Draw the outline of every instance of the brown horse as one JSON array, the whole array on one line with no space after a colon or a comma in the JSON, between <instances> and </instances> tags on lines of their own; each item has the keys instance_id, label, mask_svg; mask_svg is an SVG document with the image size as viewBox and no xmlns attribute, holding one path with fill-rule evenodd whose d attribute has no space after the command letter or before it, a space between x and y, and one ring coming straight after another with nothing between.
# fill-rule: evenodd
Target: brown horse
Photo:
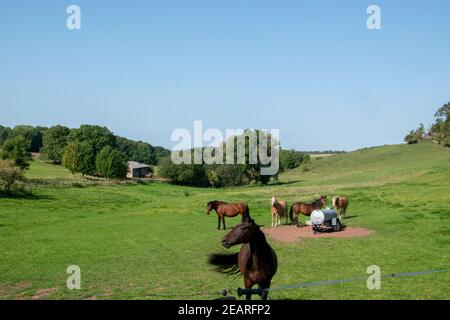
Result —
<instances>
[{"instance_id":1,"label":"brown horse","mask_svg":"<svg viewBox=\"0 0 450 320\"><path fill-rule=\"evenodd\" d=\"M241 273L244 277L244 284L246 289L251 289L253 285L258 284L261 291L261 299L266 300L271 281L277 270L278 265L276 253L267 242L264 234L254 220L246 216L242 222L226 235L222 238L222 245L227 248L236 245L243 244L239 253L229 254L212 254L209 258L209 263L215 266L217 271L228 274L236 274ZM246 293L246 299L251 301L251 293Z\"/></svg>"},{"instance_id":2,"label":"brown horse","mask_svg":"<svg viewBox=\"0 0 450 320\"><path fill-rule=\"evenodd\" d=\"M299 215L300 213L306 216L310 216L313 211L318 209L322 209L323 207L326 203L327 196L326 195L322 195L319 199L316 200L311 203L295 202L291 207L289 213L289 215L291 223L295 223L297 226L301 226L299 224ZM293 212L297 216L294 218Z\"/></svg>"},{"instance_id":3,"label":"brown horse","mask_svg":"<svg viewBox=\"0 0 450 320\"><path fill-rule=\"evenodd\" d=\"M281 218L285 218L287 225L288 213L288 205L286 201L278 200L274 197L272 197L272 210L271 208L272 216L272 227L277 227L281 222Z\"/></svg>"},{"instance_id":4,"label":"brown horse","mask_svg":"<svg viewBox=\"0 0 450 320\"><path fill-rule=\"evenodd\" d=\"M332 200L332 204L333 206L339 214L345 218L346 211L348 206L348 199L347 197L343 197L335 196Z\"/></svg>"},{"instance_id":5,"label":"brown horse","mask_svg":"<svg viewBox=\"0 0 450 320\"><path fill-rule=\"evenodd\" d=\"M246 202L234 203L229 203L215 200L208 202L207 207L207 214L210 214L211 210L215 210L217 214L218 218L218 230L220 230L220 223L222 219L223 225L223 229L226 230L225 220L225 216L228 217L234 217L241 213L243 219L249 215L249 208Z\"/></svg>"}]
</instances>

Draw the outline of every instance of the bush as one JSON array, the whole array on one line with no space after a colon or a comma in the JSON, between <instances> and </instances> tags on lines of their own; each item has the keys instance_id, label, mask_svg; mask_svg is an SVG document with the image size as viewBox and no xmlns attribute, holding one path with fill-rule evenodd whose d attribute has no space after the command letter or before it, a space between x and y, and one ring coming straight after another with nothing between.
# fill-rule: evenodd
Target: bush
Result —
<instances>
[{"instance_id":1,"label":"bush","mask_svg":"<svg viewBox=\"0 0 450 320\"><path fill-rule=\"evenodd\" d=\"M2 147L2 153L1 158L4 160L8 159L13 161L16 166L23 170L29 168L29 162L31 159L31 155L28 151L29 145L28 141L22 136L17 136L17 137L9 139L5 141Z\"/></svg>"},{"instance_id":2,"label":"bush","mask_svg":"<svg viewBox=\"0 0 450 320\"><path fill-rule=\"evenodd\" d=\"M81 172L81 166L83 153L82 146L79 142L72 142L64 149L64 153L62 158L62 162L65 167L73 174L77 172Z\"/></svg>"},{"instance_id":3,"label":"bush","mask_svg":"<svg viewBox=\"0 0 450 320\"><path fill-rule=\"evenodd\" d=\"M43 137L43 144L42 153L46 159L51 160L55 163L61 163L64 153L64 148L66 147L67 143L68 136L70 132L69 128L62 126L58 125L49 128L44 132Z\"/></svg>"},{"instance_id":4,"label":"bush","mask_svg":"<svg viewBox=\"0 0 450 320\"><path fill-rule=\"evenodd\" d=\"M292 169L296 168L300 166L303 160L304 154L301 152L293 150L281 150L280 153L280 166L282 170L288 169Z\"/></svg>"},{"instance_id":5,"label":"bush","mask_svg":"<svg viewBox=\"0 0 450 320\"><path fill-rule=\"evenodd\" d=\"M96 166L97 174L102 177L110 179L111 178L118 179L125 178L127 173L127 160L126 156L117 149L115 149L109 146L106 146L99 152L96 158Z\"/></svg>"},{"instance_id":6,"label":"bush","mask_svg":"<svg viewBox=\"0 0 450 320\"><path fill-rule=\"evenodd\" d=\"M19 167L15 166L15 163L11 160L0 160L0 190L3 192L9 193L14 185L19 181L24 180L23 171Z\"/></svg>"}]
</instances>

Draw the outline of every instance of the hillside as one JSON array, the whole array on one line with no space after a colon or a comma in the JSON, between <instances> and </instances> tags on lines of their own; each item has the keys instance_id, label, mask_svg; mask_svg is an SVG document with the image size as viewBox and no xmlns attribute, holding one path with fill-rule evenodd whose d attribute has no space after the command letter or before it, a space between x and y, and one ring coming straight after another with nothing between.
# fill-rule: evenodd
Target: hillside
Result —
<instances>
[{"instance_id":1,"label":"hillside","mask_svg":"<svg viewBox=\"0 0 450 320\"><path fill-rule=\"evenodd\" d=\"M162 183L65 187L59 186L35 186L33 199L0 198L0 298L126 299L218 298L217 290L242 287L242 280L216 273L205 263L209 253L224 251L219 241L226 231L216 231L217 216L205 214L205 205L209 200L247 201L253 218L261 225L270 226L270 197L274 195L288 201L313 199L321 194L349 196L350 206L344 224L350 227L363 227L373 230L373 235L361 238L303 239L293 243L283 243L267 238L278 254L279 269L273 280L273 287L332 279L345 279L366 275L366 268L373 264L379 265L383 273L410 272L450 268L450 150L430 144L379 147L313 160L307 173L299 169L283 173L278 182L265 187L253 185L226 189L205 189L176 186ZM381 291L368 291L364 282L304 288L274 292L271 296L275 299L449 299L450 275L445 273L411 278L383 280ZM35 162L27 175L34 178L68 177L66 171L57 172L61 167ZM82 271L82 290L70 291L65 286L67 265L78 264ZM226 220L228 228L238 223L238 218ZM197 295L199 291L213 293Z\"/></svg>"},{"instance_id":2,"label":"hillside","mask_svg":"<svg viewBox=\"0 0 450 320\"><path fill-rule=\"evenodd\" d=\"M450 177L450 149L435 144L425 143L413 145L394 145L362 149L357 151L328 157L312 159L309 172L303 172L300 168L281 174L280 181L294 183L294 185L313 185L328 186L335 189L347 187L364 186L371 186L410 181L447 181Z\"/></svg>"}]
</instances>

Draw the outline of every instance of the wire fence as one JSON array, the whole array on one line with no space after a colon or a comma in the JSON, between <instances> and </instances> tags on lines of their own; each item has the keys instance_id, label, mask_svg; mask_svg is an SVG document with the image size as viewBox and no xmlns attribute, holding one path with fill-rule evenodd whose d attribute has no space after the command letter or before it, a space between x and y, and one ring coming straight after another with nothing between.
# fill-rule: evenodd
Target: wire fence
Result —
<instances>
[{"instance_id":1,"label":"wire fence","mask_svg":"<svg viewBox=\"0 0 450 320\"><path fill-rule=\"evenodd\" d=\"M257 295L261 295L265 292L269 293L272 292L297 289L309 287L323 286L330 285L347 283L363 281L367 281L367 276L360 276L346 279L326 280L289 285L279 286L274 288L264 289L259 288L255 289L244 289L240 288L236 289L227 289L211 291L202 291L196 292L190 291L171 293L149 294L146 295L147 297L174 298L198 297L211 296L229 297L231 294L236 293L240 297L246 294ZM444 269L440 270L434 270L411 272L404 272L380 275L380 279L399 278L421 276L448 272L450 270Z\"/></svg>"}]
</instances>

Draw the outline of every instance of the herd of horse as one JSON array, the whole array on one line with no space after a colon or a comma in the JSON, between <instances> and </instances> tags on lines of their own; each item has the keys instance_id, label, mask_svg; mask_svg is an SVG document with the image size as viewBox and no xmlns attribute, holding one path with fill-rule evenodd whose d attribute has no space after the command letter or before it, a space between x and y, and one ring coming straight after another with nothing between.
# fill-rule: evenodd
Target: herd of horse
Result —
<instances>
[{"instance_id":1,"label":"herd of horse","mask_svg":"<svg viewBox=\"0 0 450 320\"><path fill-rule=\"evenodd\" d=\"M240 223L222 238L222 245L228 249L232 246L242 244L241 250L237 253L227 254L222 254L214 253L209 256L209 263L216 267L217 271L228 274L239 274L243 275L245 288L250 290L255 284L259 287L262 299L266 301L272 278L276 272L278 267L278 263L276 253L268 243L264 234L261 230L259 225L251 218L248 204L244 202L234 203L229 203L221 201L212 201L207 204L207 215L214 209L218 217L218 227L219 231L221 220L225 231L225 217L235 217L240 214L242 218ZM271 200L272 206L272 227L276 227L280 225L282 217L288 224L288 215L292 224L296 224L299 228L299 215L302 214L309 217L314 210L322 209L325 206L327 197L322 196L311 203L297 202L293 203L290 208L288 214L288 205L286 201L277 199L273 196ZM345 213L348 205L348 198L336 196L332 200L332 205L341 216L345 217ZM246 300L251 300L251 293L246 293Z\"/></svg>"}]
</instances>

